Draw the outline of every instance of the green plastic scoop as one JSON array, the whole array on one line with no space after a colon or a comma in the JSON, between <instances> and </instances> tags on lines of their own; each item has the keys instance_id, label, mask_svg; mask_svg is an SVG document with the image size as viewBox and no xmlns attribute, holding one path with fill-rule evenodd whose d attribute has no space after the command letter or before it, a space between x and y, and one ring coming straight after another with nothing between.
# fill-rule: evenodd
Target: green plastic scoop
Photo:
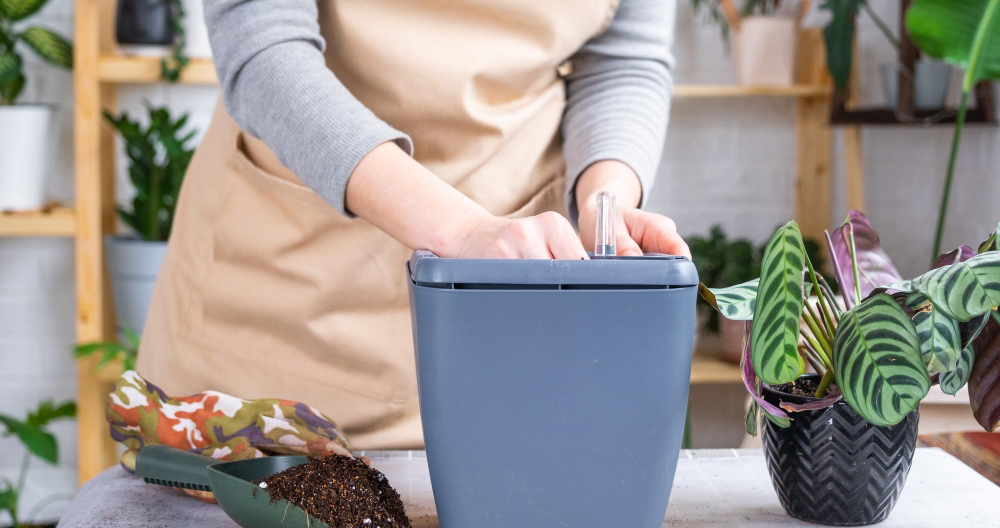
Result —
<instances>
[{"instance_id":1,"label":"green plastic scoop","mask_svg":"<svg viewBox=\"0 0 1000 528\"><path fill-rule=\"evenodd\" d=\"M275 456L228 462L222 462L193 453L162 445L151 445L141 449L136 460L135 473L148 483L178 488L213 492L218 503L229 517L243 528L299 527L306 528L330 528L326 524L309 515L302 509L283 500L272 502L266 490L255 485L251 481L263 479L283 470L308 462L305 456Z\"/></svg>"}]
</instances>

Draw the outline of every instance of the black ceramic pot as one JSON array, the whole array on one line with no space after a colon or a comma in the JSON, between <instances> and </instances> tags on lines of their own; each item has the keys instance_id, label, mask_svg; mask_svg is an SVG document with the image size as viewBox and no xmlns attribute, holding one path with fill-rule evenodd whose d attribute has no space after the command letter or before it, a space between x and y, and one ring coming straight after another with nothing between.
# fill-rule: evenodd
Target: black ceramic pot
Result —
<instances>
[{"instance_id":1,"label":"black ceramic pot","mask_svg":"<svg viewBox=\"0 0 1000 528\"><path fill-rule=\"evenodd\" d=\"M825 409L792 413L792 422L790 428L782 429L762 418L764 454L773 485L783 507L791 517L808 522L839 526L860 526L881 522L889 516L904 486L911 464L917 438L918 412L911 413L899 424L889 427L874 427L841 400ZM779 406L779 401L802 403L816 399L780 393L765 385L762 389L764 398L769 402Z\"/></svg>"},{"instance_id":2,"label":"black ceramic pot","mask_svg":"<svg viewBox=\"0 0 1000 528\"><path fill-rule=\"evenodd\" d=\"M116 39L120 44L129 45L156 45L169 46L173 44L174 36L172 25L172 9L170 0L119 0L116 21Z\"/></svg>"}]
</instances>

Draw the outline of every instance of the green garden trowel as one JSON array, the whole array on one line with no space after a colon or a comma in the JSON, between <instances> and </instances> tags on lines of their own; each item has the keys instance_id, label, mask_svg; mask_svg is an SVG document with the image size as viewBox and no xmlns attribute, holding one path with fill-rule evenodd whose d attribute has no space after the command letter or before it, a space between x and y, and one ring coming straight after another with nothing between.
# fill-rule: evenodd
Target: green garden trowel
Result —
<instances>
[{"instance_id":1,"label":"green garden trowel","mask_svg":"<svg viewBox=\"0 0 1000 528\"><path fill-rule=\"evenodd\" d=\"M218 503L229 517L243 528L299 527L306 528L330 528L326 524L308 515L305 511L282 500L271 502L266 490L255 485L252 481L263 479L283 470L308 462L305 456L275 456L228 462L222 462L193 453L162 445L150 445L141 449L136 459L135 474L148 483L178 488L213 492Z\"/></svg>"}]
</instances>

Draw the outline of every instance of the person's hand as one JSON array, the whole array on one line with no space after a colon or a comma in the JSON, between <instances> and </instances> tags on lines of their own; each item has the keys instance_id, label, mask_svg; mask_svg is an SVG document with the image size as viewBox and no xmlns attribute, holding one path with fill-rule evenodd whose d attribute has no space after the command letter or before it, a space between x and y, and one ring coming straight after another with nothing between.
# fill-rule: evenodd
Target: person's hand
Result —
<instances>
[{"instance_id":1,"label":"person's hand","mask_svg":"<svg viewBox=\"0 0 1000 528\"><path fill-rule=\"evenodd\" d=\"M592 250L594 246L597 214L596 197L599 192L607 190L616 193L616 244L617 254L623 256L640 256L645 252L687 256L692 257L689 248L677 231L675 223L669 217L637 209L641 193L638 179L628 166L616 161L602 161L593 165L583 173L577 183L576 193L579 216L580 235L585 247Z\"/></svg>"},{"instance_id":2,"label":"person's hand","mask_svg":"<svg viewBox=\"0 0 1000 528\"><path fill-rule=\"evenodd\" d=\"M460 234L457 240L442 251L441 257L475 258L572 259L584 259L588 257L576 233L566 218L556 212L546 212L536 216L517 219L512 219L489 216L471 223L465 231Z\"/></svg>"}]
</instances>

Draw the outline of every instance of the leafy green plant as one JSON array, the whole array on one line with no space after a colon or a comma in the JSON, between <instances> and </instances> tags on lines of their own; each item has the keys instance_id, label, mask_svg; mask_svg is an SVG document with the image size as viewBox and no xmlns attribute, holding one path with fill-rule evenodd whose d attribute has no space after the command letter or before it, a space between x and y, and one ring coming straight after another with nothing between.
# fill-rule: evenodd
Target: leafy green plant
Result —
<instances>
[{"instance_id":1,"label":"leafy green plant","mask_svg":"<svg viewBox=\"0 0 1000 528\"><path fill-rule=\"evenodd\" d=\"M124 371L136 370L136 364L140 342L139 336L130 328L125 326L123 330L125 341L92 342L79 345L74 348L74 355L77 361L95 356L101 357L94 367L99 370L115 361L121 362Z\"/></svg>"},{"instance_id":2,"label":"leafy green plant","mask_svg":"<svg viewBox=\"0 0 1000 528\"><path fill-rule=\"evenodd\" d=\"M44 401L22 421L0 413L0 422L4 427L3 437L16 436L26 449L16 483L7 481L0 482L0 512L7 511L11 516L14 528L19 528L25 520L19 515L20 497L23 492L32 456L54 465L59 462L59 455L57 439L48 429L49 424L55 421L76 417L76 404L70 400L57 406L51 401Z\"/></svg>"},{"instance_id":3,"label":"leafy green plant","mask_svg":"<svg viewBox=\"0 0 1000 528\"><path fill-rule=\"evenodd\" d=\"M136 191L131 212L119 207L118 212L121 219L147 241L166 241L169 237L180 188L195 148L188 146L196 131L182 132L188 120L187 113L175 120L166 108L147 106L149 114L149 125L144 127L125 113L117 117L105 111L105 118L113 124L124 140L126 153L130 161L129 174Z\"/></svg>"},{"instance_id":4,"label":"leafy green plant","mask_svg":"<svg viewBox=\"0 0 1000 528\"><path fill-rule=\"evenodd\" d=\"M939 254L961 136L966 117L969 94L977 82L987 79L1000 80L1000 0L914 0L906 14L907 29L915 44L926 54L964 69L961 98L952 141L945 181L936 228L933 255Z\"/></svg>"},{"instance_id":5,"label":"leafy green plant","mask_svg":"<svg viewBox=\"0 0 1000 528\"><path fill-rule=\"evenodd\" d=\"M837 88L843 90L847 89L852 67L857 17L862 10L872 19L878 29L895 48L899 49L899 42L885 23L871 7L866 0L825 0L820 8L830 12L832 18L823 31L827 57L827 66Z\"/></svg>"},{"instance_id":6,"label":"leafy green plant","mask_svg":"<svg viewBox=\"0 0 1000 528\"><path fill-rule=\"evenodd\" d=\"M186 52L187 39L184 24L184 20L187 15L181 0L171 0L171 7L172 11L171 24L174 36L174 44L171 49L171 55L161 60L161 78L170 82L178 82L184 70L190 63L190 59Z\"/></svg>"},{"instance_id":7,"label":"leafy green plant","mask_svg":"<svg viewBox=\"0 0 1000 528\"><path fill-rule=\"evenodd\" d=\"M730 35L731 31L730 24L723 5L727 0L691 0L692 8L696 15L702 15L713 24L719 26L723 42L728 50L730 42ZM745 0L739 10L740 17L759 15L773 15L777 13L781 4L780 0Z\"/></svg>"},{"instance_id":8,"label":"leafy green plant","mask_svg":"<svg viewBox=\"0 0 1000 528\"><path fill-rule=\"evenodd\" d=\"M17 30L14 26L36 13L46 4L48 0L0 0L0 105L12 105L21 93L25 83L24 67L22 55L18 52L18 43L24 43L45 61L62 68L72 68L73 60L72 46L68 41L51 30L38 26L30 26L22 30Z\"/></svg>"},{"instance_id":9,"label":"leafy green plant","mask_svg":"<svg viewBox=\"0 0 1000 528\"><path fill-rule=\"evenodd\" d=\"M853 210L843 225L826 237L837 280L843 295L838 297L804 250L800 232L793 221L779 229L765 249L760 279L717 290L700 285L701 296L727 318L747 321L749 336L743 360L744 380L755 401L747 418L748 432L755 433L757 412L764 411L767 418L779 425L788 425L789 412L821 408L843 398L858 414L876 426L894 425L915 409L935 381L950 395L969 382L974 415L989 432L1000 426L1000 379L992 372L1000 355L1000 251L996 250L1000 227L981 245L979 254L966 245L937 259L933 270L904 282L881 247L878 235L865 216ZM778 409L760 397L760 382L774 386L794 382L802 375L808 363L821 377L813 402L806 406L784 403ZM977 369L987 371L980 376L971 375Z\"/></svg>"}]
</instances>

